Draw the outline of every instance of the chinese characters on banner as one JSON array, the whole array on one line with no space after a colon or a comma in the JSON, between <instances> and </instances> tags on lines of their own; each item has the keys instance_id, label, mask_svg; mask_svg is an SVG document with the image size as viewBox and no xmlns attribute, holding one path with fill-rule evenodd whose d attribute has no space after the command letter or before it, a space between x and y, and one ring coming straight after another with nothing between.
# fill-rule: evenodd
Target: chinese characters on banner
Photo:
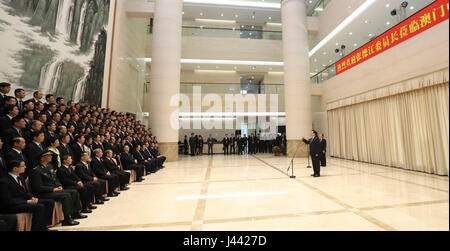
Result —
<instances>
[{"instance_id":1,"label":"chinese characters on banner","mask_svg":"<svg viewBox=\"0 0 450 251\"><path fill-rule=\"evenodd\" d=\"M375 39L355 51L336 63L336 74L339 74L383 52L417 35L446 20L449 18L449 0L437 0L421 11L417 13Z\"/></svg>"}]
</instances>

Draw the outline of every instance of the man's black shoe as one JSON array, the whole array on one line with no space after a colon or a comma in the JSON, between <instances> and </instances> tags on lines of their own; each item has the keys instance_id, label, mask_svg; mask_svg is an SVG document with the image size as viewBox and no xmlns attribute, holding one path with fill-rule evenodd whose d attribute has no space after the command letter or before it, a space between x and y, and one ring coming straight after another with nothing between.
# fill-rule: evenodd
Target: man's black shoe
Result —
<instances>
[{"instance_id":1,"label":"man's black shoe","mask_svg":"<svg viewBox=\"0 0 450 251\"><path fill-rule=\"evenodd\" d=\"M108 193L108 197L117 197L118 195L114 193L110 193L109 195Z\"/></svg>"},{"instance_id":2,"label":"man's black shoe","mask_svg":"<svg viewBox=\"0 0 450 251\"><path fill-rule=\"evenodd\" d=\"M81 213L88 214L92 213L92 210L91 210L87 208L85 210L84 208L81 212Z\"/></svg>"},{"instance_id":3,"label":"man's black shoe","mask_svg":"<svg viewBox=\"0 0 450 251\"><path fill-rule=\"evenodd\" d=\"M81 213L79 213L74 215L73 214L72 219L83 219L88 218L88 216L80 214Z\"/></svg>"},{"instance_id":4,"label":"man's black shoe","mask_svg":"<svg viewBox=\"0 0 450 251\"><path fill-rule=\"evenodd\" d=\"M62 223L62 226L72 226L79 225L80 223L76 221L70 219L66 219L68 220L64 220Z\"/></svg>"},{"instance_id":5,"label":"man's black shoe","mask_svg":"<svg viewBox=\"0 0 450 251\"><path fill-rule=\"evenodd\" d=\"M123 186L123 188L122 186L120 190L123 191L129 190L129 188L125 186Z\"/></svg>"},{"instance_id":6,"label":"man's black shoe","mask_svg":"<svg viewBox=\"0 0 450 251\"><path fill-rule=\"evenodd\" d=\"M110 201L110 199L108 198L102 198L103 201Z\"/></svg>"},{"instance_id":7,"label":"man's black shoe","mask_svg":"<svg viewBox=\"0 0 450 251\"><path fill-rule=\"evenodd\" d=\"M98 208L97 207L92 205L88 205L88 209L94 210Z\"/></svg>"}]
</instances>

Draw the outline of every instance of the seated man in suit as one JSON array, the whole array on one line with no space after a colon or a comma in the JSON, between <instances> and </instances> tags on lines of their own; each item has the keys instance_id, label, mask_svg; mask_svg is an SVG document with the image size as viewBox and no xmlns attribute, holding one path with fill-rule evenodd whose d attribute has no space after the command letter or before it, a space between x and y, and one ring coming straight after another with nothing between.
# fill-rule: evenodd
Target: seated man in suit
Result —
<instances>
[{"instance_id":1,"label":"seated man in suit","mask_svg":"<svg viewBox=\"0 0 450 251\"><path fill-rule=\"evenodd\" d=\"M136 172L136 176L137 182L141 182L145 179L143 178L142 178L144 174L144 168L146 168L142 165L139 165L137 160L133 157L129 151L130 151L130 147L126 144L124 147L124 152L121 153L121 157L120 157L123 167L124 170L135 170Z\"/></svg>"},{"instance_id":2,"label":"seated man in suit","mask_svg":"<svg viewBox=\"0 0 450 251\"><path fill-rule=\"evenodd\" d=\"M152 172L155 172L151 170L153 169L153 168L151 163L147 160L144 157L141 153L141 145L136 143L134 144L135 148L132 152L133 157L138 161L138 164L144 166L146 171L147 171L147 175Z\"/></svg>"},{"instance_id":3,"label":"seated man in suit","mask_svg":"<svg viewBox=\"0 0 450 251\"><path fill-rule=\"evenodd\" d=\"M80 223L72 219L82 219L88 217L80 214L81 206L78 190L64 189L61 184L56 175L56 172L51 164L52 158L52 152L46 150L40 154L40 164L31 172L30 181L33 193L37 195L40 198L52 199L61 202L63 207L64 217L63 226L72 226L77 225Z\"/></svg>"},{"instance_id":4,"label":"seated man in suit","mask_svg":"<svg viewBox=\"0 0 450 251\"><path fill-rule=\"evenodd\" d=\"M112 150L106 150L105 153L105 157L103 161L104 166L105 166L110 173L119 177L120 183L120 190L126 190L130 189L126 186L129 184L130 178L130 173L123 171L120 170L118 165L115 159L113 159L113 154Z\"/></svg>"},{"instance_id":5,"label":"seated man in suit","mask_svg":"<svg viewBox=\"0 0 450 251\"><path fill-rule=\"evenodd\" d=\"M95 204L104 204L104 201L109 201L109 199L105 197L107 192L106 181L98 178L89 166L88 162L89 158L89 153L85 152L84 151L81 155L81 161L76 165L75 170L76 173L83 183L92 185L94 188L95 200Z\"/></svg>"},{"instance_id":6,"label":"seated man in suit","mask_svg":"<svg viewBox=\"0 0 450 251\"><path fill-rule=\"evenodd\" d=\"M32 194L27 191L24 180L19 176L25 172L26 167L25 162L15 160L8 163L8 175L0 180L0 212L9 214L28 213L33 213L32 231L46 231L49 229L46 227L52 224L52 220L55 201L51 199L37 199Z\"/></svg>"},{"instance_id":7,"label":"seated man in suit","mask_svg":"<svg viewBox=\"0 0 450 251\"><path fill-rule=\"evenodd\" d=\"M74 167L72 164L72 157L68 155L65 155L61 158L62 164L61 168L57 170L57 175L64 189L71 189L79 191L82 207L81 213L92 213L91 209L96 209L96 207L91 205L91 204L94 199L94 190L93 186L88 184L84 184L75 172Z\"/></svg>"},{"instance_id":8,"label":"seated man in suit","mask_svg":"<svg viewBox=\"0 0 450 251\"><path fill-rule=\"evenodd\" d=\"M151 144L151 148L149 150L153 157L157 159L159 162L158 164L160 168L164 168L164 162L166 161L166 157L161 155L158 150L158 147L156 143L152 142Z\"/></svg>"},{"instance_id":9,"label":"seated man in suit","mask_svg":"<svg viewBox=\"0 0 450 251\"><path fill-rule=\"evenodd\" d=\"M108 181L108 197L117 197L120 193L115 191L115 189L119 187L120 185L119 177L113 174L106 169L101 158L103 157L103 153L102 149L98 148L93 151L94 158L93 156L91 163L91 167L96 176L100 178Z\"/></svg>"},{"instance_id":10,"label":"seated man in suit","mask_svg":"<svg viewBox=\"0 0 450 251\"><path fill-rule=\"evenodd\" d=\"M153 157L148 148L149 144L148 142L142 145L142 149L140 151L145 160L146 160L150 163L151 167L151 172L154 173L158 171L161 167L160 165L160 161L156 158Z\"/></svg>"}]
</instances>

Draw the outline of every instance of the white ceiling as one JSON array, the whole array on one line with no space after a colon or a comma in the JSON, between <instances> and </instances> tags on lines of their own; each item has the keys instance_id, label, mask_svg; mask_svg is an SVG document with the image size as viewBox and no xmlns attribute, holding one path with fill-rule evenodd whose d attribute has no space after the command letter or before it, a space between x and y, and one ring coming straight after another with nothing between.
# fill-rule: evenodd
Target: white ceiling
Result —
<instances>
[{"instance_id":1,"label":"white ceiling","mask_svg":"<svg viewBox=\"0 0 450 251\"><path fill-rule=\"evenodd\" d=\"M405 0L377 0L369 9L364 12L310 58L311 66L311 75L313 75L338 61L342 57L335 53L335 49L341 47L342 44L346 45L346 54L350 53L384 32L399 23L398 17L391 16L390 12L395 8L399 9L400 5ZM281 9L240 7L233 6L184 3L184 19L191 19L200 18L207 19L230 20L235 20L239 23L263 24L267 22L281 23ZM408 0L409 5L406 9L406 15L409 16L430 4L434 0ZM282 71L282 67L258 67L254 69L250 66L237 66L236 71L249 72ZM202 65L200 68L210 70L235 70L235 66L225 65ZM255 2L279 3L281 0L238 0L236 1ZM308 12L310 12L319 0L306 0L308 7ZM182 69L190 70L196 69L198 66L185 64ZM336 22L336 26L340 25Z\"/></svg>"}]
</instances>

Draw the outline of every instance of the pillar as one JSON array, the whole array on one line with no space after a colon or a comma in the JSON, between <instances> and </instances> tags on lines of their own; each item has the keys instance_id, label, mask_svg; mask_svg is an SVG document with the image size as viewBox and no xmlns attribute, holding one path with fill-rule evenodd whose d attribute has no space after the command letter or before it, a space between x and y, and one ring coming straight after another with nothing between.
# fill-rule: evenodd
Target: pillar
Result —
<instances>
[{"instance_id":1,"label":"pillar","mask_svg":"<svg viewBox=\"0 0 450 251\"><path fill-rule=\"evenodd\" d=\"M153 135L158 137L160 153L167 157L167 161L174 161L178 160L178 119L175 125L171 122L171 116L178 116L177 107L170 106L170 100L180 92L180 82L181 66L180 62L181 56L182 28L182 18L183 0L155 0L155 6L152 47L152 57L150 79L150 89L148 105L145 110L150 112L149 122Z\"/></svg>"},{"instance_id":2,"label":"pillar","mask_svg":"<svg viewBox=\"0 0 450 251\"><path fill-rule=\"evenodd\" d=\"M287 142L287 150L288 156L292 157L297 149L297 145L301 145L296 157L306 157L308 154L306 145L301 142L302 137L309 138L311 134L312 126L311 94L310 79L309 49L308 42L308 34L306 22L306 5L304 0L282 0L281 7L282 12L283 34L284 78L285 90L285 94Z\"/></svg>"}]
</instances>

